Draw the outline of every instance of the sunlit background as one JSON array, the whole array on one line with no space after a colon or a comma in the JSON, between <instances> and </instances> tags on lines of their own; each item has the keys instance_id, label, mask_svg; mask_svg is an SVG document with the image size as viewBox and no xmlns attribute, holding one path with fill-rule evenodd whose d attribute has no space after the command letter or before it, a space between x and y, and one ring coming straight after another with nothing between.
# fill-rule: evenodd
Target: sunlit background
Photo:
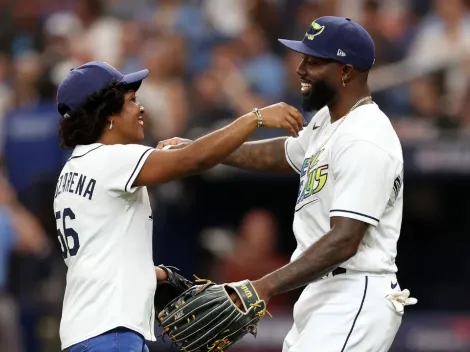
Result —
<instances>
[{"instance_id":1,"label":"sunlit background","mask_svg":"<svg viewBox=\"0 0 470 352\"><path fill-rule=\"evenodd\" d=\"M365 25L376 41L376 64L369 77L374 99L390 117L403 143L405 162L405 207L398 259L400 283L419 299L418 305L408 309L392 351L470 352L470 232L468 222L470 211L470 22L469 1L459 0L309 0L14 0L0 0L0 152L2 159L0 186L0 352L47 352L60 350L58 331L66 268L59 252L52 203L56 178L68 154L58 146L57 127L59 117L54 102L57 85L71 68L92 60L106 61L126 73L146 67L152 72L137 94L148 116L146 144L154 147L159 140L175 136L196 138L227 123L256 107L284 101L300 108L300 84L295 72L300 56L283 49L276 38L300 39L314 18L324 15L348 16ZM295 246L291 225L298 183L296 175L280 176L253 174L220 166L206 173L150 189L154 214L154 262L178 266L184 275L206 277L218 282L255 279L287 262ZM299 291L274 298L269 307L274 319L263 318L257 339L247 336L233 351L281 352L282 341L292 322L292 308ZM254 139L282 135L283 131L259 130ZM165 341L150 345L151 351L173 351Z\"/></svg>"}]
</instances>

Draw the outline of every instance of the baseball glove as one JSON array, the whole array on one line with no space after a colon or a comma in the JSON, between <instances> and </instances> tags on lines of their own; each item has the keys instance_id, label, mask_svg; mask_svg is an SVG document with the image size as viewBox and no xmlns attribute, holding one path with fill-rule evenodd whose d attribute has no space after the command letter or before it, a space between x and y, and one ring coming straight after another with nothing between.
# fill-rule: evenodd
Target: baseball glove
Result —
<instances>
[{"instance_id":1,"label":"baseball glove","mask_svg":"<svg viewBox=\"0 0 470 352\"><path fill-rule=\"evenodd\" d=\"M158 267L167 272L168 278L163 281L158 281L156 290L154 298L154 302L155 310L158 314L169 303L181 294L194 285L192 282L186 279L181 275L177 273L178 269L174 267L168 266L159 265Z\"/></svg>"},{"instance_id":2,"label":"baseball glove","mask_svg":"<svg viewBox=\"0 0 470 352\"><path fill-rule=\"evenodd\" d=\"M256 337L257 327L260 318L267 313L265 301L260 300L255 288L248 279L237 283L218 285L210 281L197 279L195 283L206 283L193 286L167 305L163 311L158 315L158 321L163 330L163 336L168 335L171 339L182 351L189 352L212 351L223 351L249 333ZM234 301L237 294L241 302L242 308L238 308Z\"/></svg>"}]
</instances>

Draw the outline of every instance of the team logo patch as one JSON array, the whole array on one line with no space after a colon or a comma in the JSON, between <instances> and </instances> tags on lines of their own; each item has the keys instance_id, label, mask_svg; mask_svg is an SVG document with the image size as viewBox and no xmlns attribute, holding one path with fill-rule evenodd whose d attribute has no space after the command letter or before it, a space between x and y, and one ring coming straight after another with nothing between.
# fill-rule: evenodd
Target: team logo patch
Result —
<instances>
[{"instance_id":1,"label":"team logo patch","mask_svg":"<svg viewBox=\"0 0 470 352\"><path fill-rule=\"evenodd\" d=\"M319 35L324 31L325 27L313 21L310 26L308 30L305 34L305 38L306 36L308 40L312 40L316 38L315 37Z\"/></svg>"},{"instance_id":2,"label":"team logo patch","mask_svg":"<svg viewBox=\"0 0 470 352\"><path fill-rule=\"evenodd\" d=\"M296 207L296 211L300 210L304 206L318 199L314 199L311 197L323 190L328 178L328 172L329 164L323 164L319 165L319 159L324 150L322 149L303 161L300 184Z\"/></svg>"},{"instance_id":3,"label":"team logo patch","mask_svg":"<svg viewBox=\"0 0 470 352\"><path fill-rule=\"evenodd\" d=\"M389 198L388 204L389 206L393 206L398 198L403 184L403 171L402 174L396 177L393 184L392 191Z\"/></svg>"}]
</instances>

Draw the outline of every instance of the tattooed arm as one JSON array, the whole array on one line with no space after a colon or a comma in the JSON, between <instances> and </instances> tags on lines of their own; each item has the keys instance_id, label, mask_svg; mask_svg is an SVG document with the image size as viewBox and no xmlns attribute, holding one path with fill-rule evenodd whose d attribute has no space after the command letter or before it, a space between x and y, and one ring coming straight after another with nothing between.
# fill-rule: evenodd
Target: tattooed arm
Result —
<instances>
[{"instance_id":1,"label":"tattooed arm","mask_svg":"<svg viewBox=\"0 0 470 352\"><path fill-rule=\"evenodd\" d=\"M244 143L222 162L223 164L247 170L256 171L278 172L278 173L294 171L286 160L285 148L285 144L287 137L280 137L278 138L268 139L257 141ZM176 137L163 141L158 144L157 149L161 149L165 146L172 149L179 149L191 144L191 140Z\"/></svg>"},{"instance_id":2,"label":"tattooed arm","mask_svg":"<svg viewBox=\"0 0 470 352\"><path fill-rule=\"evenodd\" d=\"M287 137L276 138L263 140L252 142L246 142L242 145L227 158L223 162L223 164L247 170L255 171L284 172L289 172L293 170L286 160L285 149L284 145Z\"/></svg>"}]
</instances>

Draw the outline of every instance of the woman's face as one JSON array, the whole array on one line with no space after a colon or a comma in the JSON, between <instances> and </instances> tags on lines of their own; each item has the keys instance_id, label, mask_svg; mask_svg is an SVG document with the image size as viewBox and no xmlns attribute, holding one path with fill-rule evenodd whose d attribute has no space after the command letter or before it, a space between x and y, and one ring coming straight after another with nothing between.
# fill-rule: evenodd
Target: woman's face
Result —
<instances>
[{"instance_id":1,"label":"woman's face","mask_svg":"<svg viewBox=\"0 0 470 352\"><path fill-rule=\"evenodd\" d=\"M112 122L112 127L113 133L117 133L122 144L138 143L144 140L144 108L137 100L136 94L134 91L130 91L125 94L123 107L121 111L118 115L111 118Z\"/></svg>"}]
</instances>

